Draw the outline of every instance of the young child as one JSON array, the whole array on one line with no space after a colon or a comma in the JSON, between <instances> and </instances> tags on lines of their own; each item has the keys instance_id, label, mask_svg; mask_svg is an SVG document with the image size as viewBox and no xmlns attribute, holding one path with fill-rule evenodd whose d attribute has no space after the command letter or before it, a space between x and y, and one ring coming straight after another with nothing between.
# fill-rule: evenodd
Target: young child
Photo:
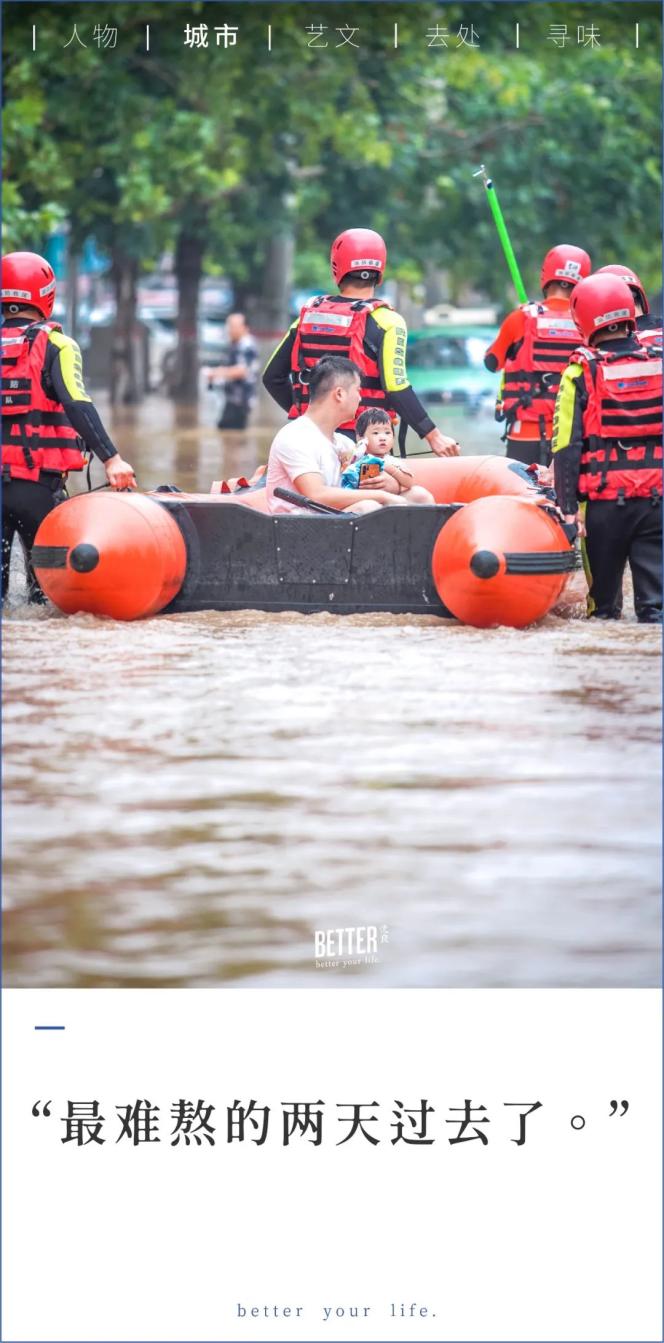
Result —
<instances>
[{"instance_id":1,"label":"young child","mask_svg":"<svg viewBox=\"0 0 664 1343\"><path fill-rule=\"evenodd\" d=\"M394 437L391 419L385 410L377 408L363 411L356 422L357 444L342 456L342 486L357 489L360 485L361 469L364 464L373 464L397 483L399 495L408 504L433 504L435 500L429 490L414 484L412 474L402 464L402 460L393 456Z\"/></svg>"}]
</instances>

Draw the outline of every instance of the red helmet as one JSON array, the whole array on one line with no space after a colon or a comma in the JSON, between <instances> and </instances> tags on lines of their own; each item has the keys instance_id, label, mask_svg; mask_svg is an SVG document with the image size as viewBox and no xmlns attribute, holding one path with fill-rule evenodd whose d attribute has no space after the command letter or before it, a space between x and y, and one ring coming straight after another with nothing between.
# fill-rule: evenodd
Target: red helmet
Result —
<instances>
[{"instance_id":1,"label":"red helmet","mask_svg":"<svg viewBox=\"0 0 664 1343\"><path fill-rule=\"evenodd\" d=\"M51 316L54 304L56 281L52 267L43 257L31 252L13 252L2 257L1 294L1 304L15 304L20 307L31 306L37 309L45 319Z\"/></svg>"},{"instance_id":2,"label":"red helmet","mask_svg":"<svg viewBox=\"0 0 664 1343\"><path fill-rule=\"evenodd\" d=\"M618 264L611 264L600 268L595 274L605 274L607 273L622 276L634 294L639 300L644 313L649 313L650 309L649 303L642 284L636 274L631 268Z\"/></svg>"},{"instance_id":3,"label":"red helmet","mask_svg":"<svg viewBox=\"0 0 664 1343\"><path fill-rule=\"evenodd\" d=\"M332 244L330 258L332 274L337 285L346 276L351 275L364 280L371 279L377 282L382 278L386 265L387 255L385 242L377 232L367 229L357 228L347 230L338 236Z\"/></svg>"},{"instance_id":4,"label":"red helmet","mask_svg":"<svg viewBox=\"0 0 664 1343\"><path fill-rule=\"evenodd\" d=\"M589 256L584 250L572 245L560 244L551 249L546 255L543 261L541 271L541 285L542 291L549 282L560 282L575 285L580 280L590 275L591 269L591 260Z\"/></svg>"},{"instance_id":5,"label":"red helmet","mask_svg":"<svg viewBox=\"0 0 664 1343\"><path fill-rule=\"evenodd\" d=\"M573 318L584 340L588 342L594 333L618 323L627 323L632 330L635 328L635 308L633 296L625 280L618 276L598 273L584 279L574 287L570 300L570 307Z\"/></svg>"}]
</instances>

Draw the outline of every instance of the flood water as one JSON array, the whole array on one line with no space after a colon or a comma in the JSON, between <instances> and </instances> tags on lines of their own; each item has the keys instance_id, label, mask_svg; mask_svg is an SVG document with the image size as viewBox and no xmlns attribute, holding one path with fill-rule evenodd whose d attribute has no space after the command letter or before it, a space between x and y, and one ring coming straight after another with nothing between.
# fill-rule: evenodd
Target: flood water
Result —
<instances>
[{"instance_id":1,"label":"flood water","mask_svg":"<svg viewBox=\"0 0 664 1343\"><path fill-rule=\"evenodd\" d=\"M660 629L636 626L630 608L619 626L585 622L578 604L526 631L478 631L428 617L215 613L161 617L130 625L25 606L18 563L4 626L4 870L6 983L11 986L649 986L659 981ZM265 454L273 430L266 424L244 434L218 434L212 401L202 401L200 421L156 398L112 416L97 398L119 449L134 463L144 489L166 482L205 491L215 477L249 471ZM314 932L362 926L377 928L377 957L342 956L337 966L315 961ZM491 420L455 426L443 418L470 451L501 450Z\"/></svg>"}]
</instances>

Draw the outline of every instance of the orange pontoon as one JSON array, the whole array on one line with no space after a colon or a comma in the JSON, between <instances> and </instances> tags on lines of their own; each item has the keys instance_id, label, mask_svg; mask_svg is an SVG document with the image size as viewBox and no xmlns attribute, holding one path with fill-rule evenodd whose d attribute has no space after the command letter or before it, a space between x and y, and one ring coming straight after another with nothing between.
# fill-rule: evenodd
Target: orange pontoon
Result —
<instances>
[{"instance_id":1,"label":"orange pontoon","mask_svg":"<svg viewBox=\"0 0 664 1343\"><path fill-rule=\"evenodd\" d=\"M37 534L32 561L43 591L66 613L85 611L128 621L165 611L251 609L349 612L386 611L437 614L478 626L506 625L521 627L539 619L556 604L575 565L573 543L554 506L519 463L488 457L407 459L416 481L432 491L436 505L386 509L357 517L344 513L267 515L265 488L240 485L230 491L188 495L167 487L149 494L95 492L69 499L46 517Z\"/></svg>"}]
</instances>

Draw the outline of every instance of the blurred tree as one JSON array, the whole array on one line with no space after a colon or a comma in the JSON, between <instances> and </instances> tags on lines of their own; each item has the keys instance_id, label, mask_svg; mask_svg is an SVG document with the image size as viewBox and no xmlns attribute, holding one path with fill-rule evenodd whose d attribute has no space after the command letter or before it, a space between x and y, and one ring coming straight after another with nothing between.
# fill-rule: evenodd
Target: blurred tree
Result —
<instances>
[{"instance_id":1,"label":"blurred tree","mask_svg":"<svg viewBox=\"0 0 664 1343\"><path fill-rule=\"evenodd\" d=\"M568 5L564 10L570 42L562 51L549 40L550 28L562 18L557 4L510 5L474 0L471 14L480 49L458 44L458 33L469 28L463 5L361 3L352 21L347 4L325 4L312 24L312 10L303 3L237 5L134 3L109 5L103 23L118 30L113 50L93 39L96 17L87 4L23 4L10 0L4 6L5 80L5 245L39 247L54 224L68 217L75 246L91 233L111 254L118 306L117 367L124 368L128 398L136 394L131 344L138 274L167 248L174 252L179 291L179 347L173 393L183 399L196 395L198 287L204 269L223 271L235 285L236 299L260 326L283 325L295 253L297 282L313 289L328 283L328 242L342 229L356 222L385 232L392 276L411 283L444 269L454 296L471 287L507 307L515 300L481 185L471 174L483 159L494 176L527 286L536 294L541 256L556 240L585 245L596 264L626 260L653 286L660 275L661 14L655 2ZM577 28L593 23L601 35L599 48L577 44ZM207 46L185 46L186 25L207 25ZM236 45L225 47L214 31L224 23L238 26ZM447 33L447 46L428 44L434 28ZM37 51L30 51L30 24L38 25ZM634 48L633 25L640 20L644 39ZM68 44L75 24L86 45ZM521 51L513 46L516 21L521 25ZM352 46L341 38L357 23ZM398 22L399 48L393 46L393 24Z\"/></svg>"},{"instance_id":2,"label":"blurred tree","mask_svg":"<svg viewBox=\"0 0 664 1343\"><path fill-rule=\"evenodd\" d=\"M481 39L480 49L429 48L417 80L404 62L378 64L373 50L358 52L355 80L375 85L374 97L390 159L389 171L368 163L358 175L335 155L326 163L325 182L331 190L314 215L314 232L332 237L348 219L347 201L372 204L363 219L387 234L391 273L406 279L423 278L430 266L448 271L453 297L469 286L509 308L516 300L481 184L471 174L485 160L495 181L528 289L538 294L541 256L557 241L570 241L587 248L597 266L619 258L635 266L647 285L659 288L661 272L660 202L661 196L661 15L652 4L616 5L569 5L564 12L570 45L561 50L548 40L551 25L560 24L561 10L554 4L519 6L474 3L473 24ZM463 6L437 7L437 24L453 35L463 23ZM593 23L602 36L598 49L576 45L578 30ZM529 50L514 50L515 21ZM640 20L642 45L634 47L634 23Z\"/></svg>"},{"instance_id":3,"label":"blurred tree","mask_svg":"<svg viewBox=\"0 0 664 1343\"><path fill-rule=\"evenodd\" d=\"M3 246L5 251L30 249L54 231L67 218L63 200L71 185L69 171L56 140L42 131L46 116L46 92L32 81L22 84L17 80L16 93L3 107Z\"/></svg>"},{"instance_id":4,"label":"blurred tree","mask_svg":"<svg viewBox=\"0 0 664 1343\"><path fill-rule=\"evenodd\" d=\"M148 180L141 158L132 161L131 140L137 126L146 119L148 108L138 79L132 76L130 52L124 77L118 71L117 53L93 42L91 16L83 6L32 5L29 10L17 4L4 14L5 97L11 117L9 142L5 134L5 171L11 185L7 225L16 246L40 248L44 243L40 212L45 210L50 217L69 220L70 251L75 254L91 233L111 257L117 312L110 391L122 384L126 401L136 400L138 393L134 360L135 285L141 258L156 258L167 237L162 220L163 193ZM12 129L26 102L40 104L41 114L29 157ZM30 51L30 25L34 23L39 36L35 52ZM157 13L157 4L143 7L148 19ZM78 37L66 50L75 25ZM128 176L133 188L126 190Z\"/></svg>"}]
</instances>

